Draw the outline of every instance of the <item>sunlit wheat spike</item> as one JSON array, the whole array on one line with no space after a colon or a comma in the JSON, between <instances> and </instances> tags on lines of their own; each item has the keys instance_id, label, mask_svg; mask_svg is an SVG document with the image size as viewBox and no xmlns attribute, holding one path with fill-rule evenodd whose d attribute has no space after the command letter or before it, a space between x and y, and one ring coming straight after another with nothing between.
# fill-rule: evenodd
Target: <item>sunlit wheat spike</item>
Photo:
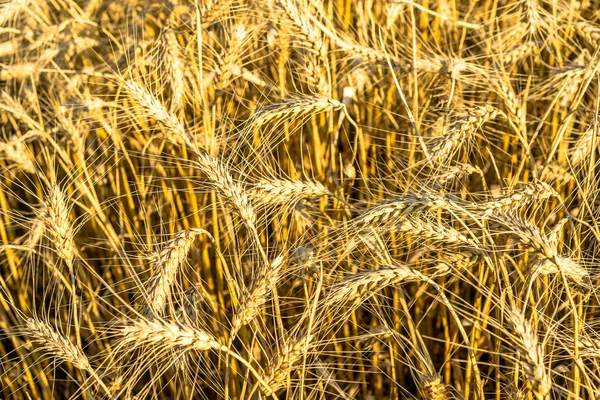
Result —
<instances>
[{"instance_id":1,"label":"sunlit wheat spike","mask_svg":"<svg viewBox=\"0 0 600 400\"><path fill-rule=\"evenodd\" d=\"M365 63L378 64L386 65L389 61L394 68L405 70L407 65L410 66L410 63L404 62L394 55L359 43L347 36L334 31L323 24L315 22L317 25L323 32L327 36L341 49L345 51L349 56L364 61Z\"/></svg>"},{"instance_id":2,"label":"sunlit wheat spike","mask_svg":"<svg viewBox=\"0 0 600 400\"><path fill-rule=\"evenodd\" d=\"M557 256L553 258L541 258L535 262L532 268L533 275L546 275L557 274L561 272L569 279L573 282L582 285L584 284L584 279L590 276L589 272L576 261L569 257Z\"/></svg>"},{"instance_id":3,"label":"sunlit wheat spike","mask_svg":"<svg viewBox=\"0 0 600 400\"><path fill-rule=\"evenodd\" d=\"M172 96L170 105L172 110L178 110L182 106L184 99L185 86L184 77L184 63L182 51L178 42L176 33L171 26L166 25L162 35L162 42L164 58L164 62L167 70L166 73L170 87Z\"/></svg>"},{"instance_id":4,"label":"sunlit wheat spike","mask_svg":"<svg viewBox=\"0 0 600 400\"><path fill-rule=\"evenodd\" d=\"M549 92L550 97L554 94L553 91L558 87L562 87L562 94L558 103L561 107L567 109L572 103L576 96L580 86L585 77L587 67L591 60L591 56L585 48L570 65L556 73L554 77L549 80L545 91Z\"/></svg>"},{"instance_id":5,"label":"sunlit wheat spike","mask_svg":"<svg viewBox=\"0 0 600 400\"><path fill-rule=\"evenodd\" d=\"M131 80L123 81L123 87L143 110L146 112L149 117L153 118L164 126L167 131L167 137L172 141L176 143L192 144L193 141L175 115L168 111L162 102L148 91L140 84Z\"/></svg>"},{"instance_id":6,"label":"sunlit wheat spike","mask_svg":"<svg viewBox=\"0 0 600 400\"><path fill-rule=\"evenodd\" d=\"M0 98L0 110L8 112L12 115L17 119L27 125L31 130L38 131L44 131L43 127L29 115L19 100L13 97L8 93L6 91L2 91Z\"/></svg>"},{"instance_id":7,"label":"sunlit wheat spike","mask_svg":"<svg viewBox=\"0 0 600 400\"><path fill-rule=\"evenodd\" d=\"M279 279L283 263L283 257L281 256L273 260L270 265L265 268L257 278L247 295L242 298L239 308L232 322L234 332L238 331L241 326L249 324L258 314L261 310L262 306L267 302L270 291L273 290Z\"/></svg>"},{"instance_id":8,"label":"sunlit wheat spike","mask_svg":"<svg viewBox=\"0 0 600 400\"><path fill-rule=\"evenodd\" d=\"M369 295L389 286L404 282L410 281L421 280L422 276L418 273L408 267L401 265L396 266L382 266L376 270L368 270L349 276L341 281L332 288L326 298L325 304L329 306L342 303Z\"/></svg>"},{"instance_id":9,"label":"sunlit wheat spike","mask_svg":"<svg viewBox=\"0 0 600 400\"><path fill-rule=\"evenodd\" d=\"M165 348L172 348L178 346L190 350L195 350L204 351L212 349L219 350L223 347L218 343L214 337L207 332L184 325L158 320L151 320L139 319L128 321L120 330L120 345L133 348L143 346L157 346Z\"/></svg>"},{"instance_id":10,"label":"sunlit wheat spike","mask_svg":"<svg viewBox=\"0 0 600 400\"><path fill-rule=\"evenodd\" d=\"M46 229L46 225L44 220L46 213L46 208L43 206L35 212L36 217L32 219L29 232L26 243L29 248L33 248L39 243L42 238L44 234Z\"/></svg>"},{"instance_id":11,"label":"sunlit wheat spike","mask_svg":"<svg viewBox=\"0 0 600 400\"><path fill-rule=\"evenodd\" d=\"M549 373L544 363L544 354L542 345L538 344L537 334L533 329L530 321L526 319L521 310L518 309L508 310L509 325L517 337L517 349L523 358L521 364L527 378L531 383L534 395L537 400L543 400L548 399L552 388L552 381Z\"/></svg>"},{"instance_id":12,"label":"sunlit wheat spike","mask_svg":"<svg viewBox=\"0 0 600 400\"><path fill-rule=\"evenodd\" d=\"M446 205L447 201L441 197L424 193L410 194L404 196L400 196L372 207L364 212L356 218L356 223L360 225L387 224L392 225L402 220L402 218L412 213L424 211L433 211Z\"/></svg>"},{"instance_id":13,"label":"sunlit wheat spike","mask_svg":"<svg viewBox=\"0 0 600 400\"><path fill-rule=\"evenodd\" d=\"M290 373L295 369L295 366L304 354L306 344L308 343L310 348L313 336L309 334L308 338L305 336L301 336L284 346L275 356L266 369L264 379L268 386L269 387L264 389L265 395L270 396L281 389Z\"/></svg>"},{"instance_id":14,"label":"sunlit wheat spike","mask_svg":"<svg viewBox=\"0 0 600 400\"><path fill-rule=\"evenodd\" d=\"M550 184L557 182L560 184L567 184L574 181L575 177L565 168L564 168L559 165L554 163L546 165L546 168L543 167L543 163L540 162L536 164L538 177L540 180Z\"/></svg>"},{"instance_id":15,"label":"sunlit wheat spike","mask_svg":"<svg viewBox=\"0 0 600 400\"><path fill-rule=\"evenodd\" d=\"M269 205L292 204L297 202L302 199L321 197L331 193L319 182L303 181L299 181L280 179L268 179L258 182L248 194L254 201Z\"/></svg>"},{"instance_id":16,"label":"sunlit wheat spike","mask_svg":"<svg viewBox=\"0 0 600 400\"><path fill-rule=\"evenodd\" d=\"M507 212L516 211L531 203L545 200L554 197L559 197L558 193L547 183L542 181L535 181L518 188L507 194L486 202L477 204L477 208L486 215L490 215L496 212Z\"/></svg>"},{"instance_id":17,"label":"sunlit wheat spike","mask_svg":"<svg viewBox=\"0 0 600 400\"><path fill-rule=\"evenodd\" d=\"M497 93L504 103L505 108L507 112L507 116L516 126L518 128L522 125L525 115L521 101L510 84L502 80L496 79L491 82L496 89Z\"/></svg>"},{"instance_id":18,"label":"sunlit wheat spike","mask_svg":"<svg viewBox=\"0 0 600 400\"><path fill-rule=\"evenodd\" d=\"M31 338L32 341L40 345L43 350L49 355L57 359L68 363L81 370L92 370L89 361L81 349L74 345L69 339L58 332L49 324L40 320L33 318L27 318L24 328L24 333Z\"/></svg>"},{"instance_id":19,"label":"sunlit wheat spike","mask_svg":"<svg viewBox=\"0 0 600 400\"><path fill-rule=\"evenodd\" d=\"M374 344L384 342L398 334L394 330L382 325L378 325L378 326L371 328L368 333L361 336L359 341L362 348L367 349L372 348Z\"/></svg>"},{"instance_id":20,"label":"sunlit wheat spike","mask_svg":"<svg viewBox=\"0 0 600 400\"><path fill-rule=\"evenodd\" d=\"M263 389L267 391L270 386L248 361L225 346L220 344L216 337L207 331L182 322L173 322L157 318L152 320L142 319L133 319L129 318L117 325L112 331L117 337L112 356L114 360L121 360L124 355L140 353L148 355L149 360L161 360L174 354L187 355L194 351L204 352L211 350L220 353L228 354L245 366L256 379ZM148 364L138 364L139 370L134 373L144 373L148 368Z\"/></svg>"},{"instance_id":21,"label":"sunlit wheat spike","mask_svg":"<svg viewBox=\"0 0 600 400\"><path fill-rule=\"evenodd\" d=\"M523 7L523 18L528 26L529 30L532 35L536 33L541 29L547 29L547 24L540 12L538 8L539 6L537 0L525 0L521 3Z\"/></svg>"},{"instance_id":22,"label":"sunlit wheat spike","mask_svg":"<svg viewBox=\"0 0 600 400\"><path fill-rule=\"evenodd\" d=\"M600 39L600 28L586 21L582 21L576 24L577 32L587 40L590 44L596 44Z\"/></svg>"},{"instance_id":23,"label":"sunlit wheat spike","mask_svg":"<svg viewBox=\"0 0 600 400\"><path fill-rule=\"evenodd\" d=\"M539 228L515 212L503 213L500 212L493 214L494 220L504 225L510 231L507 231L515 235L525 244L544 255L546 258L553 259L557 256L557 249L549 239Z\"/></svg>"},{"instance_id":24,"label":"sunlit wheat spike","mask_svg":"<svg viewBox=\"0 0 600 400\"><path fill-rule=\"evenodd\" d=\"M18 137L13 135L9 141L4 143L0 142L0 153L3 153L5 157L13 162L23 171L29 173L35 173L35 166L32 160L28 149L24 142Z\"/></svg>"},{"instance_id":25,"label":"sunlit wheat spike","mask_svg":"<svg viewBox=\"0 0 600 400\"><path fill-rule=\"evenodd\" d=\"M447 385L443 381L441 376L436 374L434 375L422 377L421 390L423 393L425 399L430 400L445 400L447 397Z\"/></svg>"},{"instance_id":26,"label":"sunlit wheat spike","mask_svg":"<svg viewBox=\"0 0 600 400\"><path fill-rule=\"evenodd\" d=\"M527 42L519 44L510 49L502 54L502 58L501 59L504 64L509 64L516 63L522 60L529 55L537 47L537 43L531 41L527 41Z\"/></svg>"},{"instance_id":27,"label":"sunlit wheat spike","mask_svg":"<svg viewBox=\"0 0 600 400\"><path fill-rule=\"evenodd\" d=\"M232 5L235 0L208 0L203 2L201 7L198 11L201 16L201 20L202 28L207 28L214 24L220 20L227 16L228 11Z\"/></svg>"},{"instance_id":28,"label":"sunlit wheat spike","mask_svg":"<svg viewBox=\"0 0 600 400\"><path fill-rule=\"evenodd\" d=\"M18 47L15 41L8 41L0 43L0 57L5 57L13 55L16 51L17 51Z\"/></svg>"},{"instance_id":29,"label":"sunlit wheat spike","mask_svg":"<svg viewBox=\"0 0 600 400\"><path fill-rule=\"evenodd\" d=\"M466 110L465 115L461 117L449 127L441 137L435 139L428 149L430 160L436 162L443 162L452 152L458 146L466 141L486 122L494 118L499 114L499 110L488 104L483 106L479 106Z\"/></svg>"},{"instance_id":30,"label":"sunlit wheat spike","mask_svg":"<svg viewBox=\"0 0 600 400\"><path fill-rule=\"evenodd\" d=\"M284 11L285 15L293 24L297 33L298 41L303 45L308 44L304 47L321 57L325 57L325 50L320 30L312 24L308 16L299 10L294 3L294 0L276 0L276 4Z\"/></svg>"},{"instance_id":31,"label":"sunlit wheat spike","mask_svg":"<svg viewBox=\"0 0 600 400\"><path fill-rule=\"evenodd\" d=\"M235 182L226 167L215 158L204 152L197 153L196 163L197 167L206 175L208 179L220 193L233 207L243 220L252 225L254 225L256 218L254 211L248 199L247 194L240 184Z\"/></svg>"},{"instance_id":32,"label":"sunlit wheat spike","mask_svg":"<svg viewBox=\"0 0 600 400\"><path fill-rule=\"evenodd\" d=\"M433 179L435 181L434 185L442 186L449 183L475 173L482 174L480 169L469 164L459 164L450 166L436 174Z\"/></svg>"},{"instance_id":33,"label":"sunlit wheat spike","mask_svg":"<svg viewBox=\"0 0 600 400\"><path fill-rule=\"evenodd\" d=\"M39 216L45 221L46 228L56 253L67 265L72 273L73 264L76 254L76 247L74 241L74 233L71 221L69 216L70 209L67 197L57 183L51 183L48 189L47 197L44 201L44 207L45 213Z\"/></svg>"},{"instance_id":34,"label":"sunlit wheat spike","mask_svg":"<svg viewBox=\"0 0 600 400\"><path fill-rule=\"evenodd\" d=\"M256 36L256 29L244 23L237 23L232 27L225 44L223 51L215 55L214 67L216 88L220 90L227 90L235 78L242 78L260 87L267 87L270 85L259 77L256 76L244 66L244 61L248 48L251 47L252 41Z\"/></svg>"},{"instance_id":35,"label":"sunlit wheat spike","mask_svg":"<svg viewBox=\"0 0 600 400\"><path fill-rule=\"evenodd\" d=\"M572 166L575 167L582 163L592 152L594 144L594 140L596 140L596 145L597 147L600 141L596 136L595 129L593 126L585 131L569 151L569 160Z\"/></svg>"},{"instance_id":36,"label":"sunlit wheat spike","mask_svg":"<svg viewBox=\"0 0 600 400\"><path fill-rule=\"evenodd\" d=\"M417 238L438 241L448 244L462 244L471 246L477 248L478 246L477 241L469 238L458 230L444 226L428 219L422 219L414 217L409 217L402 220L395 228L396 230L413 236Z\"/></svg>"},{"instance_id":37,"label":"sunlit wheat spike","mask_svg":"<svg viewBox=\"0 0 600 400\"><path fill-rule=\"evenodd\" d=\"M34 63L26 63L24 64L17 64L5 67L0 71L0 81L19 80L23 80L30 77L38 77L40 66Z\"/></svg>"},{"instance_id":38,"label":"sunlit wheat spike","mask_svg":"<svg viewBox=\"0 0 600 400\"><path fill-rule=\"evenodd\" d=\"M5 3L0 6L0 27L5 27L9 21L13 20L20 13L27 7L31 0L12 0Z\"/></svg>"},{"instance_id":39,"label":"sunlit wheat spike","mask_svg":"<svg viewBox=\"0 0 600 400\"><path fill-rule=\"evenodd\" d=\"M274 103L269 104L261 109L257 110L256 115L252 121L253 126L258 127L271 122L279 122L286 118L298 118L305 115L312 115L331 110L339 110L345 108L344 104L336 100L319 95L310 96L306 95L290 97Z\"/></svg>"},{"instance_id":40,"label":"sunlit wheat spike","mask_svg":"<svg viewBox=\"0 0 600 400\"><path fill-rule=\"evenodd\" d=\"M155 270L146 285L146 291L148 298L148 305L150 313L161 316L164 311L176 277L181 264L186 257L197 234L193 231L185 230L177 233L174 238L168 241L157 253L152 256Z\"/></svg>"}]
</instances>

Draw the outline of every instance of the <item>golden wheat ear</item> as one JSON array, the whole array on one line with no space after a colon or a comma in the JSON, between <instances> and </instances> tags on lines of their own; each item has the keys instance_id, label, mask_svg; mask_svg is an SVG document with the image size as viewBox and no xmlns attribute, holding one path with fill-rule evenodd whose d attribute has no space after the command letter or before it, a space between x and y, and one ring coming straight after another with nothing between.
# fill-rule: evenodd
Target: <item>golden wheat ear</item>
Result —
<instances>
[{"instance_id":1,"label":"golden wheat ear","mask_svg":"<svg viewBox=\"0 0 600 400\"><path fill-rule=\"evenodd\" d=\"M92 377L92 384L105 392L111 398L112 392L106 385L93 368L88 358L81 348L77 347L69 338L61 333L48 323L36 318L26 318L25 323L19 330L22 335L28 338L34 343L43 351L45 356L53 358L61 362L67 363L80 370L87 372ZM85 390L85 382L81 387Z\"/></svg>"},{"instance_id":2,"label":"golden wheat ear","mask_svg":"<svg viewBox=\"0 0 600 400\"><path fill-rule=\"evenodd\" d=\"M509 310L508 315L510 326L516 336L518 341L516 345L518 352L522 355L522 360L521 364L524 372L532 386L532 392L537 400L543 400L549 398L553 385L550 374L544 363L544 354L542 345L538 343L537 335L533 329L530 321L526 319L521 310L517 309Z\"/></svg>"}]
</instances>

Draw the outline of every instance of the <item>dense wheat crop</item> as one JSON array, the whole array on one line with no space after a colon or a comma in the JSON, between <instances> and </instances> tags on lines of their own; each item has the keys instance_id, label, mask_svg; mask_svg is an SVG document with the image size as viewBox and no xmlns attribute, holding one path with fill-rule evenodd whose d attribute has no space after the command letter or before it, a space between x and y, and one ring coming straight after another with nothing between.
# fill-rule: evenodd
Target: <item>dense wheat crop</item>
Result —
<instances>
[{"instance_id":1,"label":"dense wheat crop","mask_svg":"<svg viewBox=\"0 0 600 400\"><path fill-rule=\"evenodd\" d=\"M465 399L600 399L600 131L600 1L575 0L2 0L0 11L0 399Z\"/></svg>"}]
</instances>

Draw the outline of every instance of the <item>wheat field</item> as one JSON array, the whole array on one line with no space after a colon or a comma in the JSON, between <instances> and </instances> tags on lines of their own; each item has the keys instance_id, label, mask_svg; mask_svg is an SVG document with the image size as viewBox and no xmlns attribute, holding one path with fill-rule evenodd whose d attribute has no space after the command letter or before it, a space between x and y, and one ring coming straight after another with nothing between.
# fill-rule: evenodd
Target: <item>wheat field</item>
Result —
<instances>
[{"instance_id":1,"label":"wheat field","mask_svg":"<svg viewBox=\"0 0 600 400\"><path fill-rule=\"evenodd\" d=\"M600 1L579 0L2 0L0 7L0 399L316 399L528 399L600 399L600 184L599 165Z\"/></svg>"}]
</instances>

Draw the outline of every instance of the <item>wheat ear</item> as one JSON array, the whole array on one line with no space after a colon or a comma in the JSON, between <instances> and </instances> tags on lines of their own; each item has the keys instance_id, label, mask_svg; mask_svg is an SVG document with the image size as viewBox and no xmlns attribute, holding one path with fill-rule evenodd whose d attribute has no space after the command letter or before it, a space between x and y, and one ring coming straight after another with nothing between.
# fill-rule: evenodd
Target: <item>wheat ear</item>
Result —
<instances>
[{"instance_id":1,"label":"wheat ear","mask_svg":"<svg viewBox=\"0 0 600 400\"><path fill-rule=\"evenodd\" d=\"M23 333L31 339L35 343L39 344L44 351L49 355L57 359L70 364L79 369L87 372L94 378L95 382L103 388L109 396L112 396L112 392L100 378L92 367L87 357L80 348L73 343L66 337L58 332L54 327L45 322L35 318L26 318Z\"/></svg>"},{"instance_id":2,"label":"wheat ear","mask_svg":"<svg viewBox=\"0 0 600 400\"><path fill-rule=\"evenodd\" d=\"M259 313L263 305L267 302L270 291L273 290L279 279L283 262L283 257L279 256L268 266L263 270L248 294L241 299L239 309L232 322L234 334L243 326L251 322Z\"/></svg>"},{"instance_id":3,"label":"wheat ear","mask_svg":"<svg viewBox=\"0 0 600 400\"><path fill-rule=\"evenodd\" d=\"M273 179L259 181L248 194L251 199L266 205L294 204L303 199L314 198L329 195L330 193L320 182L288 180L282 179Z\"/></svg>"},{"instance_id":4,"label":"wheat ear","mask_svg":"<svg viewBox=\"0 0 600 400\"><path fill-rule=\"evenodd\" d=\"M73 274L73 264L76 253L76 249L74 241L74 233L69 216L69 207L66 196L56 183L52 183L49 188L48 196L45 202L43 209L45 213L39 215L45 223L47 231L54 245L56 253L67 265L70 274Z\"/></svg>"},{"instance_id":5,"label":"wheat ear","mask_svg":"<svg viewBox=\"0 0 600 400\"><path fill-rule=\"evenodd\" d=\"M230 355L244 365L252 374L266 391L270 390L270 385L254 368L247 360L219 343L216 338L207 332L182 323L174 323L157 319L153 320L140 319L136 320L130 320L118 329L119 339L113 351L117 354L123 350L130 351L145 348L154 349L155 356L159 352L169 353L176 349L183 351L205 351L212 350Z\"/></svg>"},{"instance_id":6,"label":"wheat ear","mask_svg":"<svg viewBox=\"0 0 600 400\"><path fill-rule=\"evenodd\" d=\"M201 171L206 175L208 179L225 199L229 202L242 219L254 229L256 218L254 211L248 199L247 194L240 184L235 182L226 167L208 153L202 152L197 154L196 164Z\"/></svg>"},{"instance_id":7,"label":"wheat ear","mask_svg":"<svg viewBox=\"0 0 600 400\"><path fill-rule=\"evenodd\" d=\"M272 396L283 387L285 381L293 370L295 365L301 358L304 353L306 344L312 340L314 336L310 335L307 337L301 337L296 339L285 346L274 358L267 367L264 380L267 384L264 391L266 396Z\"/></svg>"},{"instance_id":8,"label":"wheat ear","mask_svg":"<svg viewBox=\"0 0 600 400\"><path fill-rule=\"evenodd\" d=\"M525 373L532 386L536 400L544 400L548 399L552 388L552 382L549 374L543 363L544 354L542 346L538 342L537 336L533 329L530 321L526 319L520 309L513 309L508 312L509 324L518 339L517 349L523 358L521 362Z\"/></svg>"},{"instance_id":9,"label":"wheat ear","mask_svg":"<svg viewBox=\"0 0 600 400\"><path fill-rule=\"evenodd\" d=\"M168 241L158 253L153 255L155 272L147 282L146 292L148 296L148 303L149 313L160 316L164 311L168 299L180 265L186 257L196 236L196 232L188 230L184 230L177 233L174 238Z\"/></svg>"},{"instance_id":10,"label":"wheat ear","mask_svg":"<svg viewBox=\"0 0 600 400\"><path fill-rule=\"evenodd\" d=\"M470 137L487 121L493 119L499 114L499 110L488 104L481 106L477 106L466 111L465 115L449 127L444 135L434 140L428 151L431 162L443 162L459 144L463 143Z\"/></svg>"},{"instance_id":11,"label":"wheat ear","mask_svg":"<svg viewBox=\"0 0 600 400\"><path fill-rule=\"evenodd\" d=\"M178 42L176 33L170 25L166 25L166 26L161 37L162 41L164 60L167 70L167 79L168 79L172 95L170 104L171 110L178 110L183 104L185 91L184 72L184 64L182 52Z\"/></svg>"}]
</instances>

